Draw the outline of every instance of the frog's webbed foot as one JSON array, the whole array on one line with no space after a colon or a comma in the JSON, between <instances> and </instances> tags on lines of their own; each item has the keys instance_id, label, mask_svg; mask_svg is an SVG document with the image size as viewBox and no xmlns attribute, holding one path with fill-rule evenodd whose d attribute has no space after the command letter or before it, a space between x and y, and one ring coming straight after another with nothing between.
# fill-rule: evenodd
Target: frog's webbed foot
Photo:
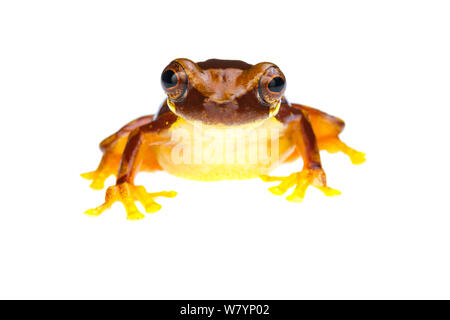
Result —
<instances>
[{"instance_id":1,"label":"frog's webbed foot","mask_svg":"<svg viewBox=\"0 0 450 320\"><path fill-rule=\"evenodd\" d=\"M352 163L356 165L364 163L366 161L365 157L365 153L356 150L350 147L343 142L338 138L330 138L332 139L327 139L319 141L319 146L321 150L325 150L330 153L342 152L347 155L350 159Z\"/></svg>"},{"instance_id":2,"label":"frog's webbed foot","mask_svg":"<svg viewBox=\"0 0 450 320\"><path fill-rule=\"evenodd\" d=\"M98 216L104 211L112 206L112 204L118 201L122 202L127 212L127 219L132 220L141 219L145 217L138 209L135 204L135 201L139 201L144 207L147 213L153 213L161 209L161 205L154 201L154 198L161 196L166 197L175 197L177 193L174 191L167 191L152 193L148 193L143 186L136 186L127 182L112 186L107 189L104 203L96 208L87 210L85 214L94 216Z\"/></svg>"},{"instance_id":3,"label":"frog's webbed foot","mask_svg":"<svg viewBox=\"0 0 450 320\"><path fill-rule=\"evenodd\" d=\"M97 169L93 171L81 174L82 177L88 180L92 180L92 183L90 185L91 189L100 190L104 188L104 184L106 179L113 175L116 176L118 168L120 161L120 155L116 156L107 154L105 154L102 159Z\"/></svg>"},{"instance_id":4,"label":"frog's webbed foot","mask_svg":"<svg viewBox=\"0 0 450 320\"><path fill-rule=\"evenodd\" d=\"M283 195L291 188L295 186L293 193L286 198L288 200L294 202L301 202L304 198L307 188L312 185L319 189L327 196L333 196L341 194L341 192L326 185L326 177L323 169L319 168L317 169L304 169L300 172L294 173L286 177L278 177L263 175L259 177L264 181L269 182L280 181L281 183L277 186L269 188L269 191L276 195Z\"/></svg>"}]
</instances>

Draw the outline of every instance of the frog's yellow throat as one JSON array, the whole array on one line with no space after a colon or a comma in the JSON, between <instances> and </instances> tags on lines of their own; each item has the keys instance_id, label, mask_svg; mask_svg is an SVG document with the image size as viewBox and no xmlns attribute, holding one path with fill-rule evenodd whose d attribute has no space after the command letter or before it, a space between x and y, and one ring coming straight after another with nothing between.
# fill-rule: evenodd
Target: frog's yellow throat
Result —
<instances>
[{"instance_id":1,"label":"frog's yellow throat","mask_svg":"<svg viewBox=\"0 0 450 320\"><path fill-rule=\"evenodd\" d=\"M253 122L249 124L241 125L244 126L248 126L257 127L269 118L271 118L278 114L281 104L281 100L280 98L277 102L273 103L270 107L269 116L265 119L260 120ZM176 107L174 103L171 101L169 97L167 99L167 104L170 110L176 115L180 117L182 117L181 115L177 113ZM218 127L222 126L223 125L218 124L220 125L214 125ZM193 122L197 122L195 121L190 121Z\"/></svg>"}]
</instances>

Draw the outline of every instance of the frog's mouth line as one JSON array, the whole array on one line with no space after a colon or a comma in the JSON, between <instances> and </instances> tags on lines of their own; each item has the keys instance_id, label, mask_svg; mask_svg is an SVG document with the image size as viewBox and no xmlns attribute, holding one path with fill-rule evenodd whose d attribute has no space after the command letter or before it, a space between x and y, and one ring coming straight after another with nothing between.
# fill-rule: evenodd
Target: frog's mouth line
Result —
<instances>
[{"instance_id":1,"label":"frog's mouth line","mask_svg":"<svg viewBox=\"0 0 450 320\"><path fill-rule=\"evenodd\" d=\"M281 99L279 100L270 106L269 118L270 118L276 115L279 111L281 104ZM180 117L182 117L183 116L177 113L175 104L171 101L170 102L170 98L167 98L167 104L170 110L176 115ZM264 119L260 121L262 122L267 119Z\"/></svg>"},{"instance_id":2,"label":"frog's mouth line","mask_svg":"<svg viewBox=\"0 0 450 320\"><path fill-rule=\"evenodd\" d=\"M172 103L168 97L167 100L167 104L169 108L172 112L178 116L181 116L177 113L176 109L175 104L174 106L173 101Z\"/></svg>"},{"instance_id":3,"label":"frog's mouth line","mask_svg":"<svg viewBox=\"0 0 450 320\"><path fill-rule=\"evenodd\" d=\"M281 104L281 99L279 99L275 104L275 105L276 106L272 107L274 105L272 105L269 113L269 117L275 116L279 111Z\"/></svg>"}]
</instances>

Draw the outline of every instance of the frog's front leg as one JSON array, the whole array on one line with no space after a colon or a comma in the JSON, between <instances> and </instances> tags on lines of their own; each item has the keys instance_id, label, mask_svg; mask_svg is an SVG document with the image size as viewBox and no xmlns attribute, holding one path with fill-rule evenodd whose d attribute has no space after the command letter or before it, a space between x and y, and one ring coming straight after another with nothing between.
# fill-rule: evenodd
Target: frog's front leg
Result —
<instances>
[{"instance_id":1,"label":"frog's front leg","mask_svg":"<svg viewBox=\"0 0 450 320\"><path fill-rule=\"evenodd\" d=\"M117 175L118 170L121 158L126 145L129 134L134 130L149 123L153 120L154 115L147 115L149 116L144 116L132 121L124 126L119 130L105 139L100 144L100 148L103 153L100 163L95 171L93 171L81 174L82 177L92 181L90 187L97 190L103 189L105 180L112 175Z\"/></svg>"},{"instance_id":2,"label":"frog's front leg","mask_svg":"<svg viewBox=\"0 0 450 320\"><path fill-rule=\"evenodd\" d=\"M87 215L99 215L105 210L111 207L112 204L118 201L122 202L125 207L127 214L127 218L131 220L141 219L145 216L140 213L135 204L135 201L140 201L148 213L157 211L162 207L153 200L157 196L174 197L177 193L173 191L165 192L148 193L143 186L138 186L134 185L134 178L139 171L146 158L151 157L155 158L153 146L167 143L170 139L167 132L170 127L176 120L176 116L171 112L162 115L148 124L141 127L137 128L130 133L121 160L116 182L114 186L109 187L106 192L105 198L105 202L97 208L86 211ZM157 162L153 158L151 162Z\"/></svg>"},{"instance_id":3,"label":"frog's front leg","mask_svg":"<svg viewBox=\"0 0 450 320\"><path fill-rule=\"evenodd\" d=\"M290 188L295 187L293 193L287 197L288 201L299 202L303 200L307 188L311 185L315 186L327 196L338 195L340 192L327 186L325 173L322 167L319 150L315 135L308 116L304 111L292 108L288 103L283 103L279 113L276 118L287 125L286 135L287 134L296 147L296 152L302 156L304 165L302 171L296 172L286 177L275 177L263 175L261 179L267 182L278 181L282 182L278 185L269 189L273 194L280 195L285 194Z\"/></svg>"}]
</instances>

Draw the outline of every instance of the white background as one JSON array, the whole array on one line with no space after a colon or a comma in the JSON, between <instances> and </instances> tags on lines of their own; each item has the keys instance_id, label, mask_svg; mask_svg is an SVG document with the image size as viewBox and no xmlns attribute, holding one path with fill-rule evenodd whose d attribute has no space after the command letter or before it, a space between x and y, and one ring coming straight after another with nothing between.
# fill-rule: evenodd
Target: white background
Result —
<instances>
[{"instance_id":1,"label":"white background","mask_svg":"<svg viewBox=\"0 0 450 320\"><path fill-rule=\"evenodd\" d=\"M450 211L448 206L450 77L449 6L446 1L177 1L2 1L0 5L0 107L1 113L0 298L202 298L206 299L225 298L309 298L450 298ZM262 181L191 182L161 173L140 175L136 181L151 191L178 190L176 199L160 199L164 209L139 221L127 221L123 207L119 203L96 219L82 214L85 210L103 203L104 191L93 191L78 174L95 169L100 159L99 141L137 116L154 113L164 98L159 79L162 69L177 56L199 61L211 58L238 59L253 63L268 61L278 64L288 78L287 99L320 108L344 119L348 125L341 137L350 145L367 153L367 163L354 167L343 154L321 154L330 185L344 192L340 197L329 198L310 188L303 204L294 204L270 194ZM287 174L301 167L300 162L279 169Z\"/></svg>"}]
</instances>

